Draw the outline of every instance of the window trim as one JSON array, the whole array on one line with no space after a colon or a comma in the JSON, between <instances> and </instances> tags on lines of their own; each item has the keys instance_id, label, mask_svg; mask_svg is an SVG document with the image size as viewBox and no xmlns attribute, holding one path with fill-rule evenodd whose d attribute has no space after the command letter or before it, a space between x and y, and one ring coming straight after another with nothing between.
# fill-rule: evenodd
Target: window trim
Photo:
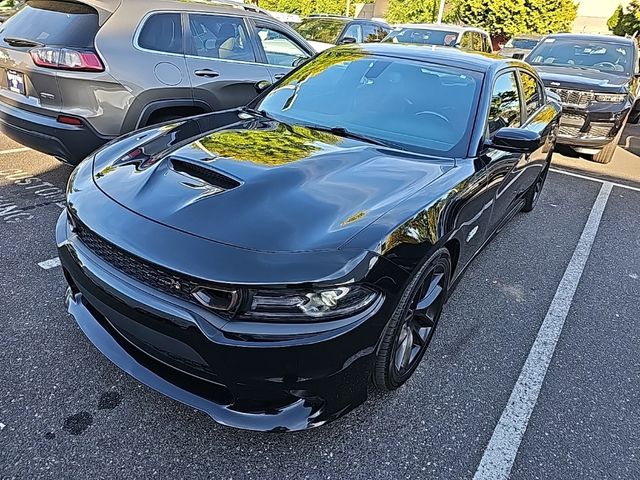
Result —
<instances>
[{"instance_id":1,"label":"window trim","mask_svg":"<svg viewBox=\"0 0 640 480\"><path fill-rule=\"evenodd\" d=\"M155 10L147 13L138 24L132 40L134 49L145 52L156 54L160 54L178 57L184 57L186 50L186 40L184 18L183 12L171 10ZM176 14L180 16L182 33L182 53L166 52L166 51L150 49L140 46L139 42L139 38L144 27L149 19L153 16L163 14Z\"/></svg>"}]
</instances>

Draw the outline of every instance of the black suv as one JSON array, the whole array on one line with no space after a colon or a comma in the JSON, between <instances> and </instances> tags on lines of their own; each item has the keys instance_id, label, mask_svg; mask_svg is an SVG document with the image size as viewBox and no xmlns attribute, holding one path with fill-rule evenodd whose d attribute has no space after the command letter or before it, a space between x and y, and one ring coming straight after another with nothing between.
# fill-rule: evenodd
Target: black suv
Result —
<instances>
[{"instance_id":1,"label":"black suv","mask_svg":"<svg viewBox=\"0 0 640 480\"><path fill-rule=\"evenodd\" d=\"M547 88L559 96L563 105L563 113L557 142L569 145L579 153L591 155L593 160L599 163L610 163L626 122L637 123L640 113L638 109L639 67L638 47L634 39L613 36L595 35L558 34L545 37L529 55L525 61L536 67Z\"/></svg>"}]
</instances>

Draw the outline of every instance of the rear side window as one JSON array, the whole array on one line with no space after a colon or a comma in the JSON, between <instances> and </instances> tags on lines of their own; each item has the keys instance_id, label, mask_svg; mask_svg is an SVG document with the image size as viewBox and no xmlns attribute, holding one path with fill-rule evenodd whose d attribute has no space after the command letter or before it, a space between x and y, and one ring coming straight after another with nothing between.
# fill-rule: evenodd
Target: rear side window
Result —
<instances>
[{"instance_id":1,"label":"rear side window","mask_svg":"<svg viewBox=\"0 0 640 480\"><path fill-rule=\"evenodd\" d=\"M183 41L181 21L181 16L177 13L162 13L153 15L147 19L142 29L138 38L138 45L142 48L155 51L179 54L183 53Z\"/></svg>"},{"instance_id":2,"label":"rear side window","mask_svg":"<svg viewBox=\"0 0 640 480\"><path fill-rule=\"evenodd\" d=\"M189 23L191 34L191 49L196 56L210 58L249 62L255 62L255 56L242 18L218 15L189 14Z\"/></svg>"},{"instance_id":3,"label":"rear side window","mask_svg":"<svg viewBox=\"0 0 640 480\"><path fill-rule=\"evenodd\" d=\"M495 82L492 94L488 126L490 136L503 127L517 127L521 125L521 110L520 97L515 72L511 72L501 75Z\"/></svg>"},{"instance_id":4,"label":"rear side window","mask_svg":"<svg viewBox=\"0 0 640 480\"><path fill-rule=\"evenodd\" d=\"M527 116L529 117L542 106L542 91L539 82L531 75L521 70L521 82L524 101L526 106Z\"/></svg>"},{"instance_id":5,"label":"rear side window","mask_svg":"<svg viewBox=\"0 0 640 480\"><path fill-rule=\"evenodd\" d=\"M61 1L41 1L33 0L0 27L0 38L15 38L39 43L49 46L80 47L88 48L93 47L95 37L99 29L99 19L96 10L84 4Z\"/></svg>"}]
</instances>

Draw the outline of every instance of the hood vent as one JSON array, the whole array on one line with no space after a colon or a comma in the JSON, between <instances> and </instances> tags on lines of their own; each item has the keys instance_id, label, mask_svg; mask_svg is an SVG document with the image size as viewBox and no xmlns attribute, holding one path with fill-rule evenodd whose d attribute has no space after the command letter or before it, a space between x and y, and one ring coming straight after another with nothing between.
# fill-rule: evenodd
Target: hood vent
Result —
<instances>
[{"instance_id":1,"label":"hood vent","mask_svg":"<svg viewBox=\"0 0 640 480\"><path fill-rule=\"evenodd\" d=\"M171 161L172 168L176 171L190 176L207 183L212 186L225 190L229 190L240 186L240 182L230 177L225 175L210 167L197 163L173 158Z\"/></svg>"}]
</instances>

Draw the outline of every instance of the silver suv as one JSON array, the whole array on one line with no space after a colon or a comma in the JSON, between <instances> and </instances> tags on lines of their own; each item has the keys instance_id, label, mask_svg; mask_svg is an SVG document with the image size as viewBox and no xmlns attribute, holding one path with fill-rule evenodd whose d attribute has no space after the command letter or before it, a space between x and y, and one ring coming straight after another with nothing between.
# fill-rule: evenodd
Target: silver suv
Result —
<instances>
[{"instance_id":1,"label":"silver suv","mask_svg":"<svg viewBox=\"0 0 640 480\"><path fill-rule=\"evenodd\" d=\"M256 85L275 81L297 64L315 53L312 47L291 28L253 6L228 1L150 0L141 1L107 0L57 1L31 0L20 11L0 27L0 130L18 142L74 164L111 139L140 127L174 119L244 105L257 95Z\"/></svg>"}]
</instances>

